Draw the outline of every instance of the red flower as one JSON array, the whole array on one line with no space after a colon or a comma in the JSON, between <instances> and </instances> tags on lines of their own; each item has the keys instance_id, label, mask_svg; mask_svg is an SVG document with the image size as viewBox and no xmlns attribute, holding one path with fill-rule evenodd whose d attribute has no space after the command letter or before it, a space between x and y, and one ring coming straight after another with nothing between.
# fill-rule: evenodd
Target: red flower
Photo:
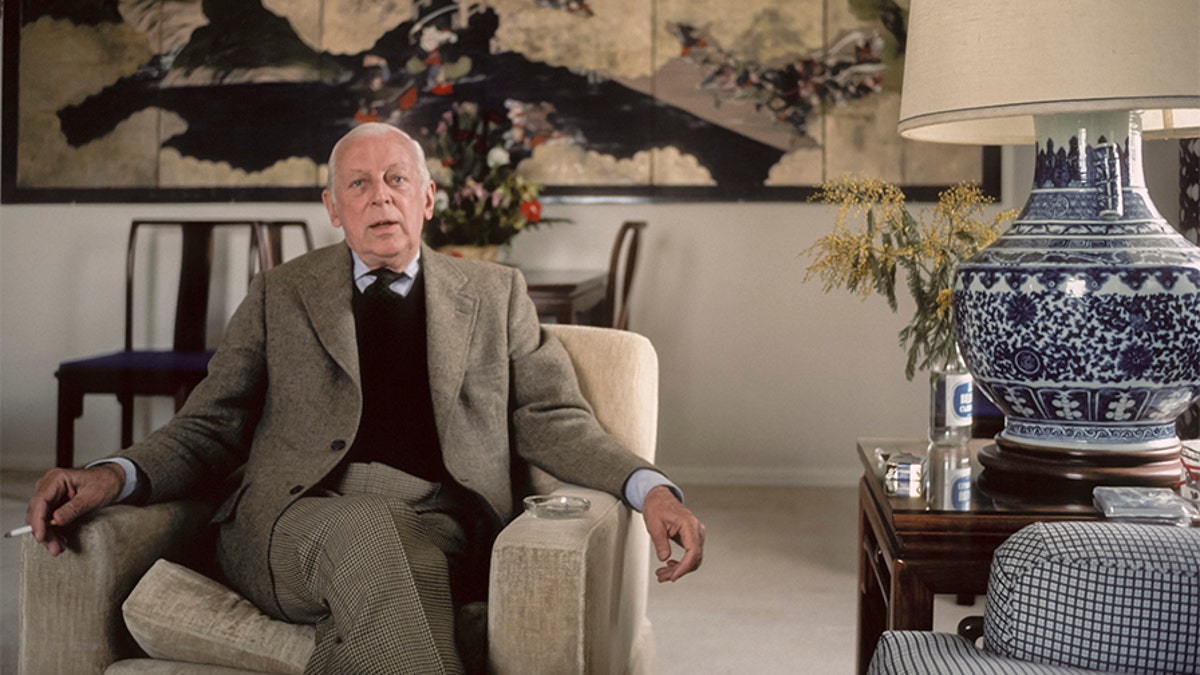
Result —
<instances>
[{"instance_id":1,"label":"red flower","mask_svg":"<svg viewBox=\"0 0 1200 675\"><path fill-rule=\"evenodd\" d=\"M400 109L406 111L411 109L416 105L419 95L415 87L411 87L399 97L399 105Z\"/></svg>"},{"instance_id":2,"label":"red flower","mask_svg":"<svg viewBox=\"0 0 1200 675\"><path fill-rule=\"evenodd\" d=\"M529 201L525 201L520 204L520 209L523 216L529 221L533 223L540 223L542 208L541 203L535 199Z\"/></svg>"}]
</instances>

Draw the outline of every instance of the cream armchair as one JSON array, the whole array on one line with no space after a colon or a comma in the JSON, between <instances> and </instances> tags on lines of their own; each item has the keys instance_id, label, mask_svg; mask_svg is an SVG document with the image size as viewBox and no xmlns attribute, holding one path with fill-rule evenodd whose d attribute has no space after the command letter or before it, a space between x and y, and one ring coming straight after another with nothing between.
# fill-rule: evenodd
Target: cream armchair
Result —
<instances>
[{"instance_id":1,"label":"cream armchair","mask_svg":"<svg viewBox=\"0 0 1200 675\"><path fill-rule=\"evenodd\" d=\"M212 506L193 502L172 502L145 507L113 506L78 529L76 550L54 559L27 537L22 551L20 669L24 675L171 673L192 675L257 672L300 673L312 649L312 628L271 620L234 592L179 563L194 559L188 553ZM648 537L639 515L608 494L554 482L543 474L532 478L537 489L586 496L593 505L582 519L545 521L523 513L500 534L492 554L488 611L488 669L498 675L570 674L645 675L655 671L654 644L645 606L650 563ZM546 326L570 352L583 390L601 423L642 458L654 459L657 422L657 358L649 340L629 332L576 326Z\"/></svg>"}]
</instances>

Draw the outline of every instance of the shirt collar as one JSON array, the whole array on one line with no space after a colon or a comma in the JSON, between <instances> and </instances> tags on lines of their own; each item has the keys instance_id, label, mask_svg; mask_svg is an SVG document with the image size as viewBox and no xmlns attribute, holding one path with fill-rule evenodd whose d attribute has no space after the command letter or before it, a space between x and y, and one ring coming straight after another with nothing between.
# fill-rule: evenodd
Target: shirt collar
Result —
<instances>
[{"instance_id":1,"label":"shirt collar","mask_svg":"<svg viewBox=\"0 0 1200 675\"><path fill-rule=\"evenodd\" d=\"M351 250L353 265L353 273L354 281L359 290L363 291L375 281L375 277L371 273L374 268L368 268L356 252ZM420 250L418 249L417 254L407 267L402 271L406 276L398 280L392 284L392 289L402 295L406 295L420 268Z\"/></svg>"}]
</instances>

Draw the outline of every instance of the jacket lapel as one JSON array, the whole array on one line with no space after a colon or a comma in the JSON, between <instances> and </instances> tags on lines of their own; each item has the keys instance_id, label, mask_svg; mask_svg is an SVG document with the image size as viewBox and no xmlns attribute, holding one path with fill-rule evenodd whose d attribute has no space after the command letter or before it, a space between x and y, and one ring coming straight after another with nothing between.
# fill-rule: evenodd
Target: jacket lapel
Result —
<instances>
[{"instance_id":1,"label":"jacket lapel","mask_svg":"<svg viewBox=\"0 0 1200 675\"><path fill-rule=\"evenodd\" d=\"M352 259L348 248L344 243L324 250L324 257L312 267L308 276L300 285L299 292L317 336L331 357L351 378L357 385L361 385L355 325L352 307Z\"/></svg>"},{"instance_id":2,"label":"jacket lapel","mask_svg":"<svg viewBox=\"0 0 1200 675\"><path fill-rule=\"evenodd\" d=\"M468 277L447 257L423 245L421 257L427 296L427 341L431 394L439 438L443 443L467 366L469 350L478 312L479 299L468 290ZM312 267L308 276L299 287L299 292L316 334L332 359L361 387L355 323L352 308L352 262L348 247L344 244L327 248L327 254Z\"/></svg>"},{"instance_id":3,"label":"jacket lapel","mask_svg":"<svg viewBox=\"0 0 1200 675\"><path fill-rule=\"evenodd\" d=\"M441 442L446 447L446 433L453 414L468 361L468 353L479 307L479 299L467 289L468 277L445 256L423 245L421 257L427 296L427 343L431 393L436 424Z\"/></svg>"}]
</instances>

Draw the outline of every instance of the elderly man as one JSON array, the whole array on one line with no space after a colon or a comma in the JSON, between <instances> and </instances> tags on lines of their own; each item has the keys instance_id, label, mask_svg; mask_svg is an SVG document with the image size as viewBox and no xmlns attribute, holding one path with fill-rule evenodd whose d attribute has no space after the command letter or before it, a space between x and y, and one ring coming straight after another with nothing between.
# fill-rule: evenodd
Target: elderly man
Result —
<instances>
[{"instance_id":1,"label":"elderly man","mask_svg":"<svg viewBox=\"0 0 1200 675\"><path fill-rule=\"evenodd\" d=\"M316 624L317 642L309 673L461 673L454 637L455 609L482 597L489 543L513 514L512 464L527 461L566 481L612 492L642 511L660 561L657 579L672 582L700 566L705 528L678 498L678 489L647 463L626 450L600 428L578 388L568 356L558 342L542 334L521 274L513 269L446 257L420 245L422 227L433 211L435 192L419 145L395 127L372 123L355 128L333 147L323 200L333 225L343 230L345 242L315 251L257 277L232 318L206 377L172 421L129 450L80 470L51 470L39 481L26 516L36 538L56 555L64 549L63 527L92 510L117 501L158 502L210 491L242 466L240 485L216 512L218 562L226 580L272 617ZM672 538L684 548L679 560L670 559Z\"/></svg>"}]
</instances>

